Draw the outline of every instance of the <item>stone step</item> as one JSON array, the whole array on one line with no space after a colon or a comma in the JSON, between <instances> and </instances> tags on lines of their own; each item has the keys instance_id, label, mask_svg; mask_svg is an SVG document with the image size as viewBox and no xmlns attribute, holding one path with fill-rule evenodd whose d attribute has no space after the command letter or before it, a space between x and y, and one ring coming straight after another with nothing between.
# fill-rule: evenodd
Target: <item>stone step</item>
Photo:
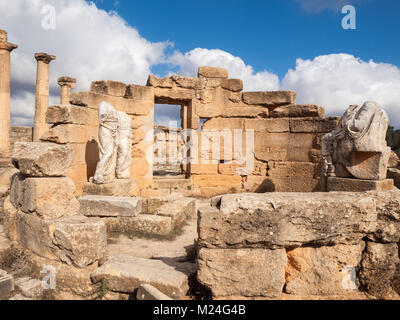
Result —
<instances>
[{"instance_id":1,"label":"stone step","mask_svg":"<svg viewBox=\"0 0 400 320\"><path fill-rule=\"evenodd\" d=\"M178 270L173 266L171 266L160 260L139 258L126 255L114 255L106 263L92 272L91 277L94 283L102 282L109 290L117 292L132 293L143 284L148 284L154 287L173 299L180 299L187 294L189 288L188 283L188 274Z\"/></svg>"},{"instance_id":2,"label":"stone step","mask_svg":"<svg viewBox=\"0 0 400 320\"><path fill-rule=\"evenodd\" d=\"M142 212L142 199L135 197L119 197L111 196L91 195L87 195L78 199L80 206L80 212L82 215L94 217L131 217L136 216Z\"/></svg>"},{"instance_id":3,"label":"stone step","mask_svg":"<svg viewBox=\"0 0 400 320\"><path fill-rule=\"evenodd\" d=\"M83 191L84 195L98 195L111 196L130 197L137 196L139 192L138 181L134 179L116 179L113 183L103 184L97 184L90 182L85 183L83 187Z\"/></svg>"},{"instance_id":4,"label":"stone step","mask_svg":"<svg viewBox=\"0 0 400 320\"><path fill-rule=\"evenodd\" d=\"M164 204L153 213L160 216L170 217L174 226L180 225L188 218L194 215L196 208L196 200L192 198L180 198Z\"/></svg>"},{"instance_id":5,"label":"stone step","mask_svg":"<svg viewBox=\"0 0 400 320\"><path fill-rule=\"evenodd\" d=\"M165 236L169 235L173 231L173 226L172 219L168 217L153 215L141 214L136 217L108 217L103 219L106 224L108 232L126 233L127 232L132 233L137 232L146 234L150 235Z\"/></svg>"}]
</instances>

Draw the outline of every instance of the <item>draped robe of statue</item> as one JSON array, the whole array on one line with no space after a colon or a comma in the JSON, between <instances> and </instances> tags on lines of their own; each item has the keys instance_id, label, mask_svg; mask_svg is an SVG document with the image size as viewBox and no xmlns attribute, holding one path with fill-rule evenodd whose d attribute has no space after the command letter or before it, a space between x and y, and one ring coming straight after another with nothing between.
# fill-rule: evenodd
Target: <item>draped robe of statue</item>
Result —
<instances>
[{"instance_id":1,"label":"draped robe of statue","mask_svg":"<svg viewBox=\"0 0 400 320\"><path fill-rule=\"evenodd\" d=\"M100 159L97 165L95 174L93 180L94 183L100 184L113 182L115 180L116 158L116 148L115 143L118 127L118 115L113 106L105 102L102 102L99 107L99 118L100 124L99 131Z\"/></svg>"},{"instance_id":2,"label":"draped robe of statue","mask_svg":"<svg viewBox=\"0 0 400 320\"><path fill-rule=\"evenodd\" d=\"M125 179L130 178L130 166L132 162L132 140L131 119L126 113L118 111L117 113L119 122L116 139L117 152L117 156L116 175L118 179Z\"/></svg>"},{"instance_id":3,"label":"draped robe of statue","mask_svg":"<svg viewBox=\"0 0 400 320\"><path fill-rule=\"evenodd\" d=\"M327 175L372 180L380 180L386 178L387 165L391 151L386 142L386 134L389 123L388 117L385 111L375 102L364 102L361 107L357 106L350 106L339 121L338 129L334 130L323 137L322 142L322 152L325 162Z\"/></svg>"}]
</instances>

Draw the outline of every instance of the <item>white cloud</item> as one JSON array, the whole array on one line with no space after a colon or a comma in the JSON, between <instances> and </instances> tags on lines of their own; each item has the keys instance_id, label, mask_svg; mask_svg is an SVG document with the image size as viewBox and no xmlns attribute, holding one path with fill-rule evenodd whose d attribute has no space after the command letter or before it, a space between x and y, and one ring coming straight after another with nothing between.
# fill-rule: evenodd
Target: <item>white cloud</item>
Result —
<instances>
[{"instance_id":1,"label":"white cloud","mask_svg":"<svg viewBox=\"0 0 400 320\"><path fill-rule=\"evenodd\" d=\"M34 58L34 52L44 52L55 55L57 59L51 63L51 90L53 94L58 93L57 78L64 75L71 76L78 79L77 90L85 90L89 88L91 81L105 79L123 81L121 82L144 84L150 71L151 66L163 60L164 49L171 44L167 42L153 43L141 37L137 30L127 25L125 21L114 12L109 13L99 9L92 3L88 3L82 0L14 0L12 1L0 1L0 28L7 30L9 34L9 41L18 44L19 48L12 53L12 68L11 73L13 94L12 99L12 119L14 124L19 124L32 122L34 102L33 94L36 74L36 62ZM44 16L41 12L43 5L54 5L56 16L56 30L46 30L42 28L42 20Z\"/></svg>"},{"instance_id":2,"label":"white cloud","mask_svg":"<svg viewBox=\"0 0 400 320\"><path fill-rule=\"evenodd\" d=\"M260 91L277 90L279 87L279 80L278 76L267 71L255 72L252 66L246 64L242 59L222 50L216 49L213 50L200 48L197 48L183 54L177 51L167 60L172 64L179 67L178 73L183 76L197 76L197 71L199 66L212 66L225 68L228 70L230 78L238 78L243 80L244 84L244 89L247 91Z\"/></svg>"},{"instance_id":3,"label":"white cloud","mask_svg":"<svg viewBox=\"0 0 400 320\"><path fill-rule=\"evenodd\" d=\"M282 81L282 88L297 91L298 97L298 103L314 103L324 106L328 115L340 116L350 104L361 104L365 101L372 100L378 102L387 112L393 125L400 128L400 69L396 66L384 63L376 63L373 61L366 62L347 54L333 54L316 57L312 60L307 60L297 59L295 71L290 69Z\"/></svg>"}]
</instances>

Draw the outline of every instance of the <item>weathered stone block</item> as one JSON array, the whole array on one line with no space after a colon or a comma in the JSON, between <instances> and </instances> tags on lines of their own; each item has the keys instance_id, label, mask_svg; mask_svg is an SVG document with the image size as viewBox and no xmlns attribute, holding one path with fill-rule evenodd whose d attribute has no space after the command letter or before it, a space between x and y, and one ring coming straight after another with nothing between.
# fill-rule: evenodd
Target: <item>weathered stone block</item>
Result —
<instances>
[{"instance_id":1,"label":"weathered stone block","mask_svg":"<svg viewBox=\"0 0 400 320\"><path fill-rule=\"evenodd\" d=\"M357 243L368 234L373 232L377 226L376 204L373 198L359 194L343 193L276 193L254 194L236 194L220 196L217 208L205 209L199 209L199 246L210 248L293 248L308 245L323 245L352 244Z\"/></svg>"},{"instance_id":2,"label":"weathered stone block","mask_svg":"<svg viewBox=\"0 0 400 320\"><path fill-rule=\"evenodd\" d=\"M33 213L46 220L56 219L65 216L72 216L78 214L79 210L79 203L74 196L75 190L75 185L71 179L65 177L55 178L28 178L19 174L14 177L10 193L10 199L12 204L24 212L29 214Z\"/></svg>"},{"instance_id":3,"label":"weathered stone block","mask_svg":"<svg viewBox=\"0 0 400 320\"><path fill-rule=\"evenodd\" d=\"M239 79L226 79L221 82L221 84L222 88L235 92L239 92L243 90L243 81Z\"/></svg>"},{"instance_id":4,"label":"weathered stone block","mask_svg":"<svg viewBox=\"0 0 400 320\"><path fill-rule=\"evenodd\" d=\"M161 79L157 78L153 75L149 75L149 77L147 81L147 86L163 88L172 88L174 85L174 81L169 77L165 77Z\"/></svg>"},{"instance_id":5,"label":"weathered stone block","mask_svg":"<svg viewBox=\"0 0 400 320\"><path fill-rule=\"evenodd\" d=\"M328 133L336 129L339 119L338 117L330 117L325 119L313 118L290 118L290 131L294 133Z\"/></svg>"},{"instance_id":6,"label":"weathered stone block","mask_svg":"<svg viewBox=\"0 0 400 320\"><path fill-rule=\"evenodd\" d=\"M249 119L245 120L244 127L245 130L253 130L261 132L274 133L280 133L289 132L289 119L287 118L279 118L275 119Z\"/></svg>"},{"instance_id":7,"label":"weathered stone block","mask_svg":"<svg viewBox=\"0 0 400 320\"><path fill-rule=\"evenodd\" d=\"M358 282L356 278L357 270L361 260L365 245L364 241L358 244L352 245L338 245L330 247L325 246L321 247L313 247L297 248L287 252L288 261L288 265L286 269L286 283L285 290L287 293L301 296L314 295L318 296L337 295L342 295L358 289Z\"/></svg>"},{"instance_id":8,"label":"weathered stone block","mask_svg":"<svg viewBox=\"0 0 400 320\"><path fill-rule=\"evenodd\" d=\"M8 238L12 241L17 241L18 237L17 226L17 214L18 210L11 204L9 196L4 200L3 209L3 217L4 231Z\"/></svg>"},{"instance_id":9,"label":"weathered stone block","mask_svg":"<svg viewBox=\"0 0 400 320\"><path fill-rule=\"evenodd\" d=\"M366 180L347 178L332 177L328 177L327 182L327 191L339 191L360 192L373 190L378 191L387 191L393 189L394 187L393 179L375 180Z\"/></svg>"},{"instance_id":10,"label":"weathered stone block","mask_svg":"<svg viewBox=\"0 0 400 320\"><path fill-rule=\"evenodd\" d=\"M108 81L110 80L104 81L105 80L101 81L96 81L92 82L90 91L94 93L109 95L121 97L124 97L126 92L126 84L120 82L112 81Z\"/></svg>"},{"instance_id":11,"label":"weathered stone block","mask_svg":"<svg viewBox=\"0 0 400 320\"><path fill-rule=\"evenodd\" d=\"M61 251L59 256L60 260L70 265L73 265L79 268L84 268L92 264L97 261L104 259L106 255L107 239L107 233L105 223L97 219L92 219L81 216L76 216L64 219L58 223L54 231L54 242Z\"/></svg>"},{"instance_id":12,"label":"weathered stone block","mask_svg":"<svg viewBox=\"0 0 400 320\"><path fill-rule=\"evenodd\" d=\"M260 105L277 106L291 104L296 104L296 93L291 91L264 91L262 92L243 92L243 100L246 104L253 105Z\"/></svg>"},{"instance_id":13,"label":"weathered stone block","mask_svg":"<svg viewBox=\"0 0 400 320\"><path fill-rule=\"evenodd\" d=\"M399 262L400 264L398 249L398 244L383 244L371 242L367 242L366 250L363 255L363 258L359 275L360 281L365 288L367 292L380 299L399 298L400 289Z\"/></svg>"},{"instance_id":14,"label":"weathered stone block","mask_svg":"<svg viewBox=\"0 0 400 320\"><path fill-rule=\"evenodd\" d=\"M198 77L200 78L204 77L205 78L216 78L227 79L228 77L228 72L226 69L214 67L203 66L198 68Z\"/></svg>"},{"instance_id":15,"label":"weathered stone block","mask_svg":"<svg viewBox=\"0 0 400 320\"><path fill-rule=\"evenodd\" d=\"M38 298L42 295L44 290L43 285L41 280L37 279L33 279L28 277L24 277L19 279L15 281L15 285L22 294L24 297L31 298Z\"/></svg>"},{"instance_id":16,"label":"weathered stone block","mask_svg":"<svg viewBox=\"0 0 400 320\"><path fill-rule=\"evenodd\" d=\"M94 283L102 282L108 288L113 291L119 292L132 293L143 284L149 284L161 291L165 294L175 299L179 299L186 295L188 288L188 275L178 270L174 267L166 264L161 260L147 259L140 258L124 255L117 255L111 257L108 261L99 268L92 272L91 277Z\"/></svg>"},{"instance_id":17,"label":"weathered stone block","mask_svg":"<svg viewBox=\"0 0 400 320\"><path fill-rule=\"evenodd\" d=\"M46 113L46 122L50 124L76 124L93 126L97 126L99 122L98 119L98 115L96 110L89 108L82 107L70 105L55 105L53 106L49 106Z\"/></svg>"},{"instance_id":18,"label":"weathered stone block","mask_svg":"<svg viewBox=\"0 0 400 320\"><path fill-rule=\"evenodd\" d=\"M80 212L82 215L96 217L119 217L125 216L132 217L137 215L142 212L142 198L125 197L109 196L87 195L78 199L80 206Z\"/></svg>"},{"instance_id":19,"label":"weathered stone block","mask_svg":"<svg viewBox=\"0 0 400 320\"><path fill-rule=\"evenodd\" d=\"M42 135L41 141L47 142L51 142L59 144L78 143L87 143L94 140L98 140L98 126L89 126L73 124L60 124L51 128Z\"/></svg>"},{"instance_id":20,"label":"weathered stone block","mask_svg":"<svg viewBox=\"0 0 400 320\"><path fill-rule=\"evenodd\" d=\"M85 183L83 189L85 195L94 195L115 196L126 197L137 196L138 192L138 184L137 180L131 179L119 179L114 182L107 184L95 184L91 182Z\"/></svg>"},{"instance_id":21,"label":"weathered stone block","mask_svg":"<svg viewBox=\"0 0 400 320\"><path fill-rule=\"evenodd\" d=\"M308 104L302 105L292 105L277 107L270 111L271 117L276 118L299 117L311 117L324 118L325 112L324 108L316 105Z\"/></svg>"},{"instance_id":22,"label":"weathered stone block","mask_svg":"<svg viewBox=\"0 0 400 320\"><path fill-rule=\"evenodd\" d=\"M285 282L285 269L287 261L285 249L272 250L264 249L240 249L236 250L224 249L202 249L199 251L198 264L198 280L212 291L213 296L219 297L234 296L259 297L277 298L281 295Z\"/></svg>"},{"instance_id":23,"label":"weathered stone block","mask_svg":"<svg viewBox=\"0 0 400 320\"><path fill-rule=\"evenodd\" d=\"M306 178L310 179L315 178L319 178L321 173L317 171L318 167L314 164L309 162L282 162L272 161L268 163L268 176L273 178L274 177L283 177L302 178Z\"/></svg>"},{"instance_id":24,"label":"weathered stone block","mask_svg":"<svg viewBox=\"0 0 400 320\"><path fill-rule=\"evenodd\" d=\"M226 106L222 109L221 116L221 117L226 118L233 118L237 117L250 118L255 118L259 117L263 118L267 118L269 114L269 110L265 107L259 106L248 106L239 105L235 106Z\"/></svg>"},{"instance_id":25,"label":"weathered stone block","mask_svg":"<svg viewBox=\"0 0 400 320\"><path fill-rule=\"evenodd\" d=\"M125 98L132 99L136 101L140 100L141 102L142 100L149 101L154 101L154 88L146 86L134 85L128 85L126 91L126 93Z\"/></svg>"},{"instance_id":26,"label":"weathered stone block","mask_svg":"<svg viewBox=\"0 0 400 320\"><path fill-rule=\"evenodd\" d=\"M71 166L73 160L71 147L67 145L60 145L51 143L35 142L18 142L14 144L12 160L22 174L34 177L52 177L65 176L69 167Z\"/></svg>"}]
</instances>

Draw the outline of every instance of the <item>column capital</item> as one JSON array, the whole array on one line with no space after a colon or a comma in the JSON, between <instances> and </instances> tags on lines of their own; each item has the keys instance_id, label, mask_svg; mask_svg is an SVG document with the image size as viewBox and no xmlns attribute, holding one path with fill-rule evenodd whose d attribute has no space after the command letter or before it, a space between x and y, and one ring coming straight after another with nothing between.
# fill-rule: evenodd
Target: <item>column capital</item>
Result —
<instances>
[{"instance_id":1,"label":"column capital","mask_svg":"<svg viewBox=\"0 0 400 320\"><path fill-rule=\"evenodd\" d=\"M18 46L14 44L10 43L8 43L8 36L6 31L0 29L0 50L7 50L10 52L17 48Z\"/></svg>"},{"instance_id":2,"label":"column capital","mask_svg":"<svg viewBox=\"0 0 400 320\"><path fill-rule=\"evenodd\" d=\"M44 53L36 53L35 56L35 58L38 62L41 61L47 64L49 64L51 61L56 59L56 56L51 55Z\"/></svg>"},{"instance_id":3,"label":"column capital","mask_svg":"<svg viewBox=\"0 0 400 320\"><path fill-rule=\"evenodd\" d=\"M77 80L74 78L72 78L65 76L58 78L58 83L61 87L65 86L69 86L71 88L75 88L75 87Z\"/></svg>"}]
</instances>

